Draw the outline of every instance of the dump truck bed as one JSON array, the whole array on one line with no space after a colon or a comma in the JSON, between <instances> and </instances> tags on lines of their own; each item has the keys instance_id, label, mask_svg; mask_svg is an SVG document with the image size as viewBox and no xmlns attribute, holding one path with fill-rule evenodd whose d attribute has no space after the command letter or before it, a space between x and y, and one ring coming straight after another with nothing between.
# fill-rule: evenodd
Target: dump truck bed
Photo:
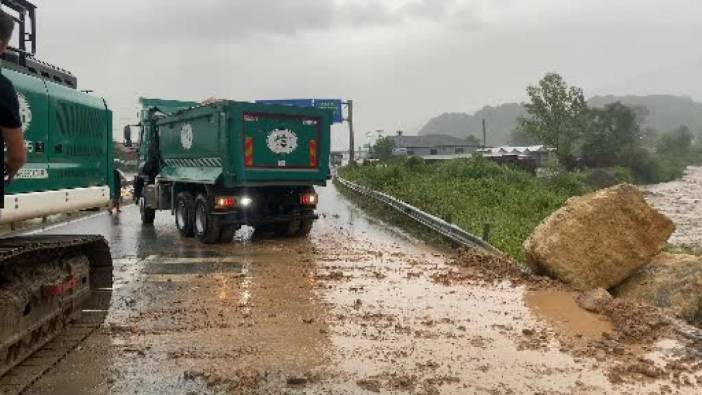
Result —
<instances>
[{"instance_id":1,"label":"dump truck bed","mask_svg":"<svg viewBox=\"0 0 702 395\"><path fill-rule=\"evenodd\" d=\"M223 101L213 104L181 111L156 121L155 126L158 130L160 153L164 165L159 175L160 180L214 184L219 183L226 188L246 186L277 185L324 185L330 176L329 159L331 113L319 109L229 101Z\"/></svg>"}]
</instances>

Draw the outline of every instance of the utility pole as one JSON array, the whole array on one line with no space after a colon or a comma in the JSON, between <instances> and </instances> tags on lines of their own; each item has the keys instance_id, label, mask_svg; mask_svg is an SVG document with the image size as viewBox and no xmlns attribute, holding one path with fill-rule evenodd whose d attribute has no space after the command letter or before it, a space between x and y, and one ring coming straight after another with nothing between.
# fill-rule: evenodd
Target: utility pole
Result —
<instances>
[{"instance_id":1,"label":"utility pole","mask_svg":"<svg viewBox=\"0 0 702 395\"><path fill-rule=\"evenodd\" d=\"M483 149L486 148L486 120L484 119L482 119L482 123L483 139Z\"/></svg>"},{"instance_id":2,"label":"utility pole","mask_svg":"<svg viewBox=\"0 0 702 395\"><path fill-rule=\"evenodd\" d=\"M355 155L354 140L353 117L353 100L347 100L348 111L348 115L347 120L349 128L349 163L355 163Z\"/></svg>"}]
</instances>

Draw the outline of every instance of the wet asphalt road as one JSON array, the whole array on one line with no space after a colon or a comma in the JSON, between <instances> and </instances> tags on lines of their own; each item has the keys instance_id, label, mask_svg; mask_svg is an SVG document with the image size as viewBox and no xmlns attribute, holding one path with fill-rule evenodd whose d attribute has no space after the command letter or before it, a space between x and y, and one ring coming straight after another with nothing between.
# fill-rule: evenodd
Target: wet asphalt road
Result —
<instances>
[{"instance_id":1,"label":"wet asphalt road","mask_svg":"<svg viewBox=\"0 0 702 395\"><path fill-rule=\"evenodd\" d=\"M507 284L490 285L478 283L446 285L432 281L432 274L445 273L451 252L434 249L388 225L370 218L331 187L320 189L320 218L308 240L271 239L251 240L250 229L243 229L232 244L209 246L179 236L169 213L158 213L154 227L142 227L134 205L116 217L104 213L50 229L48 233L102 233L110 242L115 265L113 291L104 324L75 350L31 387L29 393L74 394L130 393L351 393L398 392L425 393L521 393L525 392L594 393L614 390L642 391L638 385L613 387L607 378L603 361L569 354L552 338L543 338L544 347L524 347L522 336L526 328L552 334L553 330L538 310L524 301L525 289ZM647 391L661 390L658 383L645 383ZM584 336L599 336L597 323L597 330Z\"/></svg>"}]
</instances>

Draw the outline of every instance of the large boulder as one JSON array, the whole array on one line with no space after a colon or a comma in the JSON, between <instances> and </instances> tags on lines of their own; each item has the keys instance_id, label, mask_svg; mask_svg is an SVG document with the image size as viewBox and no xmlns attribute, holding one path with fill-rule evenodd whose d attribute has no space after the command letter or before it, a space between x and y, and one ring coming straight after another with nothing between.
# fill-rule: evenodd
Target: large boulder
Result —
<instances>
[{"instance_id":1,"label":"large boulder","mask_svg":"<svg viewBox=\"0 0 702 395\"><path fill-rule=\"evenodd\" d=\"M646 266L634 274L621 284L612 290L617 297L641 301L662 308L679 317L693 324L702 324L702 257L680 254L661 253L657 256Z\"/></svg>"},{"instance_id":2,"label":"large boulder","mask_svg":"<svg viewBox=\"0 0 702 395\"><path fill-rule=\"evenodd\" d=\"M599 288L608 289L620 283L638 269L646 264L662 250L675 227L672 221L652 208L644 199L642 192L634 185L622 184L587 195L569 199L564 206L541 223L523 244L528 266L537 273L544 273L584 290Z\"/></svg>"}]
</instances>

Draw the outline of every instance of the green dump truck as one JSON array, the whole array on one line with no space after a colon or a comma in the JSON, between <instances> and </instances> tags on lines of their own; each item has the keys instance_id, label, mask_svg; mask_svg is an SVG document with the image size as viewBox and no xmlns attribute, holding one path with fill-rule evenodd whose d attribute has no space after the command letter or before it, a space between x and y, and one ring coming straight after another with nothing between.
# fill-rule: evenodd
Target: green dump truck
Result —
<instances>
[{"instance_id":1,"label":"green dump truck","mask_svg":"<svg viewBox=\"0 0 702 395\"><path fill-rule=\"evenodd\" d=\"M243 225L253 226L257 233L272 233L287 237L303 237L308 235L317 216L315 211L318 200L314 185L324 186L330 177L329 162L331 113L320 109L230 101L219 101L206 105L180 101L141 98L142 106L139 139L139 171L135 181L135 199L139 206L143 224L153 224L157 210L170 210L179 231L185 238L194 236L205 243L222 243L231 241L236 230Z\"/></svg>"}]
</instances>

